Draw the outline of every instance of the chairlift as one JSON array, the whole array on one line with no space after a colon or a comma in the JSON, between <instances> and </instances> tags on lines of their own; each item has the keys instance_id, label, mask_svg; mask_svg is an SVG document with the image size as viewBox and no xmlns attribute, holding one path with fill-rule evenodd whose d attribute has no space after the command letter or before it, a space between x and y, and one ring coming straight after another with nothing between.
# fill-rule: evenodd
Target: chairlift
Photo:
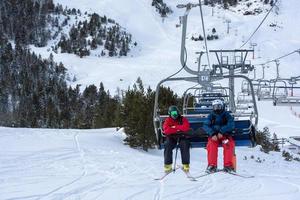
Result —
<instances>
[{"instance_id":1,"label":"chairlift","mask_svg":"<svg viewBox=\"0 0 300 200\"><path fill-rule=\"evenodd\" d=\"M296 83L300 81L300 78L297 78L293 77L289 79L279 79L286 84L282 85L284 86L276 86L276 90L277 89L274 93L273 105L275 106L279 105L290 106L300 106L300 86ZM279 90L283 91L283 94L282 94L278 92ZM288 82L288 86L287 84Z\"/></svg>"},{"instance_id":2,"label":"chairlift","mask_svg":"<svg viewBox=\"0 0 300 200\"><path fill-rule=\"evenodd\" d=\"M258 101L263 100L273 100L273 87L271 81L269 80L260 79L258 82L259 82L258 87L257 93Z\"/></svg>"},{"instance_id":3,"label":"chairlift","mask_svg":"<svg viewBox=\"0 0 300 200\"><path fill-rule=\"evenodd\" d=\"M259 80L251 80L253 86L254 94L257 95L259 87Z\"/></svg>"},{"instance_id":4,"label":"chairlift","mask_svg":"<svg viewBox=\"0 0 300 200\"><path fill-rule=\"evenodd\" d=\"M274 80L273 95L273 99L278 98L286 98L288 95L288 87L287 83L288 84L286 79L279 79L279 78Z\"/></svg>"},{"instance_id":5,"label":"chairlift","mask_svg":"<svg viewBox=\"0 0 300 200\"><path fill-rule=\"evenodd\" d=\"M243 82L242 80L241 88L241 92L245 94L250 95L250 87L248 82L244 80Z\"/></svg>"},{"instance_id":6,"label":"chairlift","mask_svg":"<svg viewBox=\"0 0 300 200\"><path fill-rule=\"evenodd\" d=\"M237 104L248 104L246 105L250 104L253 104L253 100L252 99L250 95L249 97L249 95L242 92L240 92L239 94L238 92L237 100Z\"/></svg>"},{"instance_id":7,"label":"chairlift","mask_svg":"<svg viewBox=\"0 0 300 200\"><path fill-rule=\"evenodd\" d=\"M245 62L248 50L219 50L209 51L216 54L219 61L219 65L213 65L212 69L202 71L198 70L193 70L187 66L186 59L186 49L185 45L187 24L187 20L189 12L192 8L199 4L190 4L177 6L179 8L187 8L184 16L180 17L182 28L181 53L181 60L182 68L190 75L188 76L168 77L157 84L155 95L153 118L153 123L157 141L157 145L159 149L164 148L164 142L166 137L162 125L164 121L169 115L165 112L161 112L160 108L159 95L160 89L162 85L168 82L182 82L197 83L198 86L187 88L184 97L184 101L182 115L188 119L191 126L190 137L191 147L206 147L208 135L200 134L198 130L202 127L204 122L211 111L211 107L206 107L209 109L202 109L205 101L211 106L211 101L217 98L224 98L226 103L229 104L226 108L234 118L235 122L235 127L233 132L233 136L236 146L245 146L252 147L256 145L255 135L258 122L258 114L255 96L253 86L251 81L247 76L234 74L231 69L234 65L223 66L218 56L218 54L235 52L240 53ZM234 87L234 79L242 79L248 82L250 87L251 96L253 103L253 112L251 115L247 115L235 112ZM226 79L229 80L229 89L222 87L217 88L215 84L217 81ZM188 104L191 98L195 101L193 105L193 111L189 108ZM228 66L229 75L225 75L222 70ZM228 60L228 58L221 58L223 63L223 59ZM250 65L245 67L249 70ZM226 92L229 92L229 99ZM244 66L244 62L240 65Z\"/></svg>"},{"instance_id":8,"label":"chairlift","mask_svg":"<svg viewBox=\"0 0 300 200\"><path fill-rule=\"evenodd\" d=\"M252 98L249 95L242 92L240 92L237 97L236 104L236 113L239 113L240 116L250 116L254 114L254 106Z\"/></svg>"},{"instance_id":9,"label":"chairlift","mask_svg":"<svg viewBox=\"0 0 300 200\"><path fill-rule=\"evenodd\" d=\"M228 105L229 100L228 98L228 94L227 90L229 90L229 88L225 88L221 86L214 86L214 85L208 89L203 87L195 87L187 89L188 90L184 93L183 108L183 114L192 114L203 113L205 109L208 113L212 111L212 106L211 104L213 100L217 99L221 99L224 101L225 105ZM193 105L191 106L187 103L189 103L191 98L193 99ZM190 91L193 90L195 91L192 93L187 91Z\"/></svg>"}]
</instances>

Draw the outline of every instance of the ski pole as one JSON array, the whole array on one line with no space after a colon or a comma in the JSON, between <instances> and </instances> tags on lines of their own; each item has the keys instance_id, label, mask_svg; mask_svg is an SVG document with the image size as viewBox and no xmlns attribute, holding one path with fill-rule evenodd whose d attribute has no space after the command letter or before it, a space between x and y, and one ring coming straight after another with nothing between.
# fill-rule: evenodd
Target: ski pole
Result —
<instances>
[{"instance_id":1,"label":"ski pole","mask_svg":"<svg viewBox=\"0 0 300 200\"><path fill-rule=\"evenodd\" d=\"M175 174L176 168L177 154L178 154L179 142L180 138L178 136L177 140L176 145L175 157L173 171Z\"/></svg>"}]
</instances>

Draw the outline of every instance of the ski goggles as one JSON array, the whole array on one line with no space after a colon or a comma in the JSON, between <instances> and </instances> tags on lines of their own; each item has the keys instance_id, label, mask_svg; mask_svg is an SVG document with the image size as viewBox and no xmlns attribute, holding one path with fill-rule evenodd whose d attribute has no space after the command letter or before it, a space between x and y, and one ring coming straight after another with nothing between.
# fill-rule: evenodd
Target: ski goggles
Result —
<instances>
[{"instance_id":1,"label":"ski goggles","mask_svg":"<svg viewBox=\"0 0 300 200\"><path fill-rule=\"evenodd\" d=\"M224 107L220 104L217 104L213 105L213 110L220 110Z\"/></svg>"},{"instance_id":2,"label":"ski goggles","mask_svg":"<svg viewBox=\"0 0 300 200\"><path fill-rule=\"evenodd\" d=\"M171 116L176 118L178 116L178 112L176 111L171 111L170 114Z\"/></svg>"}]
</instances>

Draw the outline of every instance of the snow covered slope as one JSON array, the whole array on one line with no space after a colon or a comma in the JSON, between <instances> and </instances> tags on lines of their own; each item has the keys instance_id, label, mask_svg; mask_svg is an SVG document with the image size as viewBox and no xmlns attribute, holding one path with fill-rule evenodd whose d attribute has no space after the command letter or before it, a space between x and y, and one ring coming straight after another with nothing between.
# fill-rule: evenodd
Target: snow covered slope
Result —
<instances>
[{"instance_id":1,"label":"snow covered slope","mask_svg":"<svg viewBox=\"0 0 300 200\"><path fill-rule=\"evenodd\" d=\"M257 149L243 148L236 148L238 159L238 169L239 173L255 175L255 178L246 179L228 174L219 173L201 178L195 182L189 181L179 169L175 174L171 174L163 181L155 181L154 178L159 177L162 171L163 161L162 151L154 150L147 153L142 151L132 149L122 144L122 134L113 129L93 130L88 131L78 130L22 129L0 128L0 199L5 200L72 200L76 199L85 200L123 200L127 199L138 200L168 200L192 200L196 199L211 200L298 200L300 196L300 180L299 171L300 163L295 161L289 162L283 160L280 153L264 154ZM196 175L201 174L206 166L206 149L191 149L191 174ZM219 168L222 168L221 160L219 160ZM222 152L220 152L220 158L222 158Z\"/></svg>"},{"instance_id":2,"label":"snow covered slope","mask_svg":"<svg viewBox=\"0 0 300 200\"><path fill-rule=\"evenodd\" d=\"M166 180L160 182L152 180L161 174L163 162L162 151L153 150L148 153L124 146L122 142L122 134L111 129L95 130L57 130L0 128L0 199L10 200L55 199L121 200L126 199L165 199L264 200L295 200L300 198L300 189L299 162L285 162L279 153L264 154L257 149L241 148L236 149L239 173L253 174L256 178L246 179L221 173L201 178L196 182L189 181L181 171L169 175ZM108 58L88 57L81 59L75 55L63 54L55 54L55 61L62 61L72 74L77 75L77 84L88 85L103 82L105 87L113 93L117 87L125 89L140 76L146 85L154 88L159 81L180 69L179 57L181 30L174 25L178 23L178 18L185 11L176 9L176 4L186 2L186 0L164 0L174 9L174 14L162 21L151 5L150 0L54 0L71 8L79 8L83 11L94 12L113 18L129 31L138 43L138 47L126 58ZM252 63L260 63L277 57L300 47L300 30L295 19L300 17L298 10L300 4L299 0L280 1L278 14L272 13L251 42L257 43L257 58ZM264 16L266 10L262 14L254 16L243 16L234 8L227 12L216 7L212 16L212 7L204 7L207 32L215 28L221 39L209 43L209 49L229 49L238 48L249 36ZM299 117L293 115L289 107L273 107L271 102L259 102L259 127L267 126L281 137L300 135ZM206 149L191 149L191 171L193 175L201 174L206 166ZM280 72L285 76L299 75L299 55L296 54L281 61ZM199 10L194 8L190 15L188 38L201 31ZM203 43L188 40L189 65L195 65L196 56L193 51L203 50ZM47 58L50 53L47 48L31 48ZM275 64L271 64L267 72L267 78L275 77ZM182 84L172 84L173 88L180 94L185 89ZM227 35L226 18L231 20L230 29L231 35ZM223 167L220 159L219 168ZM277 24L275 28L268 25ZM268 5L264 9L270 9Z\"/></svg>"},{"instance_id":3,"label":"snow covered slope","mask_svg":"<svg viewBox=\"0 0 300 200\"><path fill-rule=\"evenodd\" d=\"M94 0L55 0L55 2L71 8L78 8L83 11L96 12L101 15L106 15L114 19L130 32L138 43L138 47L131 53L133 57L117 59L92 57L81 59L77 56L64 54L55 55L55 59L64 63L68 68L70 73L76 75L79 80L73 84L98 84L101 80L110 91L115 91L117 87L125 89L135 81L139 75L145 83L153 88L160 80L177 71L181 66L179 60L181 33L181 29L175 26L179 21L178 17L184 14L184 10L175 8L177 4L188 2L185 0L164 0L175 12L163 21L155 11L155 8L151 6L151 0L103 0L95 2ZM258 25L270 8L270 5L265 5L261 2L252 0L244 3L240 6L226 10L217 7L213 8L206 6L203 7L206 28L208 35L215 28L220 39L208 42L209 49L230 49L239 48L249 37ZM251 61L255 64L259 64L287 53L299 48L300 44L299 36L300 30L293 19L298 19L300 15L297 8L300 6L299 0L291 0L287 1L279 1L278 5L279 9L274 9L265 22L250 42L243 48L249 48L251 43L256 43L256 59ZM195 51L203 50L204 42L195 42L190 40L191 36L202 33L199 10L200 9L196 8L191 11L189 18L187 43L188 55L188 65L196 67L195 63L196 59ZM300 73L297 67L299 64L299 55L295 54L290 57L281 60L280 71L282 77L289 77ZM244 16L240 10L246 9L247 2L256 2L249 8L250 10L260 6L263 11L261 14L253 16L251 15ZM270 67L267 71L267 78L274 78L276 74L274 70L276 64L271 62ZM45 48L40 49L32 48L36 51L46 57L49 55ZM226 20L231 20L229 34L227 34L227 27ZM258 77L261 77L261 68L258 66ZM176 89L182 92L178 85ZM191 2L199 2L196 0L191 0ZM271 23L276 27L270 27Z\"/></svg>"},{"instance_id":4,"label":"snow covered slope","mask_svg":"<svg viewBox=\"0 0 300 200\"><path fill-rule=\"evenodd\" d=\"M93 84L99 85L101 80L104 84L105 88L110 90L113 95L117 87L125 90L136 81L139 75L145 84L154 89L159 81L175 72L181 68L179 57L180 51L181 29L175 26L179 22L178 17L184 14L184 10L175 8L177 4L188 2L184 0L164 0L175 12L163 21L151 5L150 0L103 0L95 2L94 0L55 0L56 3L60 3L71 8L78 8L83 11L94 12L113 18L130 32L138 43L138 47L127 58L109 58L87 57L82 59L77 56L69 54L54 54L56 61L62 61L71 73L77 75L77 81L72 84L88 85ZM298 9L300 5L300 0L281 1L277 4L279 9L274 9L250 42L257 43L255 59L251 55L247 57L255 64L259 64L286 54L300 47L300 29L295 19L300 19L300 13ZM226 10L217 7L213 8L204 6L205 26L208 34L215 28L220 39L208 42L209 49L230 49L239 48L252 33L270 8L270 5L265 5L258 1L251 0L246 2L256 2L249 8L252 9L261 6L263 12L258 15L244 16L240 10L246 9L245 3L237 7ZM259 129L269 125L271 132L276 132L281 138L300 134L299 118L293 115L289 107L273 107L271 102L259 102ZM204 42L194 42L189 39L202 32L199 9L195 8L190 13L189 17L187 42L188 60L188 65L194 69L197 69L195 51L203 50ZM280 60L280 70L281 77L288 77L300 75L298 67L300 63L300 57L297 53ZM276 78L275 63L270 63L266 69L266 78ZM187 88L184 84L176 82L171 84L171 89L180 94ZM46 57L50 55L46 48L32 48L37 52ZM257 65L257 78L262 78L262 68ZM227 34L227 27L226 20L231 20L229 34ZM246 44L244 48L250 48L250 44ZM240 88L239 81L235 88ZM181 75L187 74L181 71ZM197 0L192 1L197 4ZM271 24L276 25L271 28ZM253 73L248 76L253 77Z\"/></svg>"}]
</instances>

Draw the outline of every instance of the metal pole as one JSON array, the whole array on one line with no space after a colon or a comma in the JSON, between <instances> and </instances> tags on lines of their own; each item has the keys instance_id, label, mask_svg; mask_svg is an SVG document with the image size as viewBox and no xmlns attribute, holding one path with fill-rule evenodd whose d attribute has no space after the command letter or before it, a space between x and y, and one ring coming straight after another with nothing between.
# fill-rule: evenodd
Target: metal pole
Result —
<instances>
[{"instance_id":1,"label":"metal pole","mask_svg":"<svg viewBox=\"0 0 300 200\"><path fill-rule=\"evenodd\" d=\"M253 85L251 79L250 79L247 77L243 75L234 75L235 78L242 78L248 81L248 82L250 86L250 90L252 95L252 99L254 108L255 122L255 126L257 129L258 121L258 110L256 102L256 98L255 98ZM232 76L222 76L225 78L229 78Z\"/></svg>"},{"instance_id":2,"label":"metal pole","mask_svg":"<svg viewBox=\"0 0 300 200\"><path fill-rule=\"evenodd\" d=\"M264 64L262 65L263 71L263 75L262 79L266 78L265 77L265 65Z\"/></svg>"},{"instance_id":3,"label":"metal pole","mask_svg":"<svg viewBox=\"0 0 300 200\"><path fill-rule=\"evenodd\" d=\"M175 158L174 161L173 171L175 174L176 169L177 155L178 154L179 142L180 138L178 136L176 144Z\"/></svg>"},{"instance_id":4,"label":"metal pole","mask_svg":"<svg viewBox=\"0 0 300 200\"><path fill-rule=\"evenodd\" d=\"M227 25L227 34L229 34L230 26L229 24L231 23L231 20L227 19L226 21Z\"/></svg>"},{"instance_id":5,"label":"metal pole","mask_svg":"<svg viewBox=\"0 0 300 200\"><path fill-rule=\"evenodd\" d=\"M279 60L275 60L276 66L277 75L277 79L280 78L279 73L279 64L280 66Z\"/></svg>"},{"instance_id":6,"label":"metal pole","mask_svg":"<svg viewBox=\"0 0 300 200\"><path fill-rule=\"evenodd\" d=\"M198 64L198 74L200 72L201 68L201 58L204 53L202 50L200 53L199 51ZM197 51L197 53L198 53L198 52Z\"/></svg>"},{"instance_id":7,"label":"metal pole","mask_svg":"<svg viewBox=\"0 0 300 200\"><path fill-rule=\"evenodd\" d=\"M250 43L251 47L252 45L253 53L253 59L255 59L255 46L257 46L257 44L255 43Z\"/></svg>"},{"instance_id":8,"label":"metal pole","mask_svg":"<svg viewBox=\"0 0 300 200\"><path fill-rule=\"evenodd\" d=\"M209 68L211 69L210 59L209 54L207 42L206 31L205 33L204 19L203 15L202 6L201 0L199 0L199 4L201 17L202 26L204 39L205 45L207 56L207 60Z\"/></svg>"},{"instance_id":9,"label":"metal pole","mask_svg":"<svg viewBox=\"0 0 300 200\"><path fill-rule=\"evenodd\" d=\"M230 65L232 66L229 66L229 74L231 77L229 79L229 88L230 88L229 92L230 106L230 110L233 112L235 112L234 93L234 76L233 78L234 74L234 66Z\"/></svg>"},{"instance_id":10,"label":"metal pole","mask_svg":"<svg viewBox=\"0 0 300 200\"><path fill-rule=\"evenodd\" d=\"M187 20L188 16L190 9L191 8L187 8L186 12L185 12L184 16L180 17L180 18L182 25L182 31L181 48L181 56L180 58L182 66L187 72L193 75L197 75L198 73L198 72L191 69L186 65L186 46L185 48L186 40L187 23Z\"/></svg>"}]
</instances>

